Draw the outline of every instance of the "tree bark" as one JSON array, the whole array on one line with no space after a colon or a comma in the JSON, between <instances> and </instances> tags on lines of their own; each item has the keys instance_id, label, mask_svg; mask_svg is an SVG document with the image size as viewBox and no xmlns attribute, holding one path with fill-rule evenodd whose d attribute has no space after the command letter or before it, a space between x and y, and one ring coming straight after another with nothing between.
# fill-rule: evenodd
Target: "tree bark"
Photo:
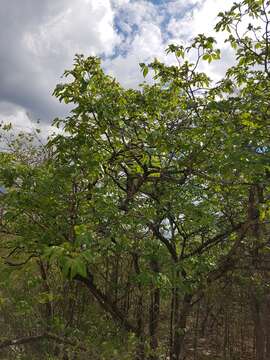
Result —
<instances>
[{"instance_id":1,"label":"tree bark","mask_svg":"<svg viewBox=\"0 0 270 360\"><path fill-rule=\"evenodd\" d=\"M184 348L184 344L185 334L186 330L187 320L191 307L191 305L192 295L188 294L185 294L183 299L181 312L178 316L176 323L176 326L174 330L174 336L173 355L172 360L181 360L183 356Z\"/></svg>"},{"instance_id":2,"label":"tree bark","mask_svg":"<svg viewBox=\"0 0 270 360\"><path fill-rule=\"evenodd\" d=\"M83 346L75 341L70 340L51 333L49 332L45 332L45 333L37 335L30 336L19 338L13 339L9 339L1 342L0 345L0 349L3 349L10 346L17 346L46 339L52 340L60 344L60 343L73 346L83 351L87 351L87 349Z\"/></svg>"},{"instance_id":3,"label":"tree bark","mask_svg":"<svg viewBox=\"0 0 270 360\"><path fill-rule=\"evenodd\" d=\"M145 341L144 320L144 316L143 295L144 297L142 286L140 282L139 281L138 290L139 291L138 302L136 311L137 327L137 336L138 342L136 354L136 360L144 360L145 358ZM137 254L133 254L133 258L135 271L138 276L140 273L139 258Z\"/></svg>"},{"instance_id":4,"label":"tree bark","mask_svg":"<svg viewBox=\"0 0 270 360\"><path fill-rule=\"evenodd\" d=\"M158 360L158 355L156 354L158 347L159 342L158 341L158 331L159 323L160 301L160 292L159 288L155 287L154 287L151 292L150 296L151 296L150 304L149 319L149 325L150 343L151 351L150 360ZM159 265L157 261L156 260L152 260L150 265L153 272L157 274L159 271Z\"/></svg>"},{"instance_id":5,"label":"tree bark","mask_svg":"<svg viewBox=\"0 0 270 360\"><path fill-rule=\"evenodd\" d=\"M262 310L260 301L257 298L255 294L252 294L252 309L254 324L255 345L256 356L256 360L269 360L264 357L265 353L265 335L263 323L262 318L262 314L261 310Z\"/></svg>"},{"instance_id":6,"label":"tree bark","mask_svg":"<svg viewBox=\"0 0 270 360\"><path fill-rule=\"evenodd\" d=\"M134 326L130 323L126 317L112 300L107 296L99 289L98 289L94 283L93 277L90 273L87 279L77 274L74 278L76 280L81 282L85 284L91 293L103 309L112 316L112 317L122 328L123 329L129 332L133 332L134 334L138 334L138 330L136 326Z\"/></svg>"},{"instance_id":7,"label":"tree bark","mask_svg":"<svg viewBox=\"0 0 270 360\"><path fill-rule=\"evenodd\" d=\"M265 331L266 337L265 342L266 340L265 357L266 359L270 359L270 295L268 295L266 296L265 313L265 317L264 315L265 321Z\"/></svg>"},{"instance_id":8,"label":"tree bark","mask_svg":"<svg viewBox=\"0 0 270 360\"><path fill-rule=\"evenodd\" d=\"M45 265L41 259L39 259L38 262L39 267L40 271L41 279L42 277L43 282L42 282L44 290L45 290L49 295L51 291L50 286L48 281L47 270ZM53 318L53 304L51 300L45 303L46 323L46 331L49 331L51 327L51 323Z\"/></svg>"}]
</instances>

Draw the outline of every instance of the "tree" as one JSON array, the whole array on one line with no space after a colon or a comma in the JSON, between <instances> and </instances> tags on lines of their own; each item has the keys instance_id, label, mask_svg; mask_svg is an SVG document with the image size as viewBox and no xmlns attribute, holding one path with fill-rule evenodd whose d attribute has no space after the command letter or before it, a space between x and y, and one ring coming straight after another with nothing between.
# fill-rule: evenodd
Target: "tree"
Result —
<instances>
[{"instance_id":1,"label":"tree","mask_svg":"<svg viewBox=\"0 0 270 360\"><path fill-rule=\"evenodd\" d=\"M245 1L236 4L227 13L221 13L216 29L229 32L228 40L235 51L237 62L218 84L212 84L207 75L199 71L201 61L219 60L220 52L215 46L215 38L198 35L188 47L172 45L166 50L176 56L176 65L168 66L156 60L148 65L140 64L144 75L153 74L153 84L143 83L139 90L125 89L113 78L105 74L97 57L76 56L73 69L64 72L69 81L56 87L54 94L61 101L75 105L67 119L56 119L54 125L63 128L62 133L51 137L42 154L39 148L31 147L30 157L15 146L16 151L1 154L0 178L7 191L2 200L4 208L2 231L9 236L2 246L8 250L6 262L19 265L37 259L39 264L45 264L53 272L56 266L69 281L85 286L104 311L124 333L134 333L136 338L136 359L159 359L161 354L169 354L171 360L183 359L185 338L192 309L210 290L220 280L240 268L248 267L252 273L257 272L268 246L269 184L268 120L269 116L268 94L269 84L269 1ZM243 17L262 23L264 30L250 23L244 35L239 35ZM197 60L192 64L188 59L191 52L197 53ZM257 359L266 359L266 353L257 350ZM52 320L48 314L48 332L52 327ZM164 322L159 320L165 309L167 314Z\"/></svg>"}]
</instances>

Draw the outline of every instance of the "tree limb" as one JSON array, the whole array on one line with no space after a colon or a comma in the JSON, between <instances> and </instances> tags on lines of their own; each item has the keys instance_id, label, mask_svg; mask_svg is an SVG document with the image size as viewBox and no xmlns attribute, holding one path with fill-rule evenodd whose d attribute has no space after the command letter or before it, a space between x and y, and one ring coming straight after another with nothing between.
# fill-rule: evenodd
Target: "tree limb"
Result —
<instances>
[{"instance_id":1,"label":"tree limb","mask_svg":"<svg viewBox=\"0 0 270 360\"><path fill-rule=\"evenodd\" d=\"M80 344L79 344L75 341L67 339L64 338L49 332L44 332L46 333L35 335L18 338L5 340L1 342L0 343L0 349L3 349L10 346L17 346L42 340L46 339L54 341L58 343L60 343L73 346L83 351L87 351L87 348Z\"/></svg>"}]
</instances>

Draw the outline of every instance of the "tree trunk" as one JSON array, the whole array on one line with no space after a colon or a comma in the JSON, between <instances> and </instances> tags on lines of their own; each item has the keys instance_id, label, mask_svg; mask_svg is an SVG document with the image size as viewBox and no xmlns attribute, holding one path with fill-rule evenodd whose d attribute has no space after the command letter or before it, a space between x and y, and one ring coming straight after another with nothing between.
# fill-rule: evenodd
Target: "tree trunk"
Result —
<instances>
[{"instance_id":1,"label":"tree trunk","mask_svg":"<svg viewBox=\"0 0 270 360\"><path fill-rule=\"evenodd\" d=\"M266 359L270 359L270 295L267 295L266 299L265 314L265 326L266 342L265 357Z\"/></svg>"},{"instance_id":2,"label":"tree trunk","mask_svg":"<svg viewBox=\"0 0 270 360\"><path fill-rule=\"evenodd\" d=\"M179 313L179 305L178 306L178 310L176 313L177 316L175 320L174 337L173 346L173 350L171 359L174 360L180 360L183 358L184 348L184 343L187 321L187 320L191 307L191 305L192 295L188 294L185 294L182 302L182 306L181 313ZM178 302L179 304L179 299L178 298Z\"/></svg>"},{"instance_id":3,"label":"tree trunk","mask_svg":"<svg viewBox=\"0 0 270 360\"><path fill-rule=\"evenodd\" d=\"M136 360L144 360L145 358L145 342L144 321L144 313L143 298L144 296L142 286L139 282L138 289L139 294L138 298L138 302L136 311L137 327L137 336L138 342L136 354ZM134 254L133 257L135 271L138 276L140 273L139 258L137 254Z\"/></svg>"},{"instance_id":4,"label":"tree trunk","mask_svg":"<svg viewBox=\"0 0 270 360\"><path fill-rule=\"evenodd\" d=\"M39 258L38 263L41 277L43 282L42 283L43 287L45 292L49 295L51 290L50 289L49 283L48 281L47 270L48 265L44 264L42 260L40 259ZM51 300L45 303L46 328L46 331L49 331L51 327L51 323L53 318L53 304Z\"/></svg>"},{"instance_id":5,"label":"tree trunk","mask_svg":"<svg viewBox=\"0 0 270 360\"><path fill-rule=\"evenodd\" d=\"M175 306L175 288L173 288L172 291L171 299L170 310L170 330L169 341L170 357L168 358L172 359L173 353L173 345L174 337L173 339L174 328L174 324Z\"/></svg>"},{"instance_id":6,"label":"tree trunk","mask_svg":"<svg viewBox=\"0 0 270 360\"><path fill-rule=\"evenodd\" d=\"M158 329L159 323L160 301L160 292L159 288L154 287L151 292L150 310L149 313L149 326L150 342L151 352L150 359L152 360L156 360L158 359L158 355L156 354L158 347ZM152 260L150 265L153 272L158 273L159 271L159 265L157 261L156 260Z\"/></svg>"},{"instance_id":7,"label":"tree trunk","mask_svg":"<svg viewBox=\"0 0 270 360\"><path fill-rule=\"evenodd\" d=\"M265 336L263 324L262 319L262 314L261 310L262 310L260 301L257 298L255 294L253 294L252 297L252 304L254 327L255 342L256 360L267 360L269 359L265 359Z\"/></svg>"},{"instance_id":8,"label":"tree trunk","mask_svg":"<svg viewBox=\"0 0 270 360\"><path fill-rule=\"evenodd\" d=\"M179 295L179 290L178 288L174 288L172 291L172 298L171 307L172 305L171 314L171 330L170 349L170 360L175 360L175 343L177 328L178 324L179 312L179 306L180 302Z\"/></svg>"}]
</instances>

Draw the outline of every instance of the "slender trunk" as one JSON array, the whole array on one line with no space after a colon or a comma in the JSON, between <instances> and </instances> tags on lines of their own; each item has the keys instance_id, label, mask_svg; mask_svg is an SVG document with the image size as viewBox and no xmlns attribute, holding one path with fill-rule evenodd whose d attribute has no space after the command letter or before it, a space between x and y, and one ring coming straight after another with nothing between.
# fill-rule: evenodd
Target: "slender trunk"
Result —
<instances>
[{"instance_id":1,"label":"slender trunk","mask_svg":"<svg viewBox=\"0 0 270 360\"><path fill-rule=\"evenodd\" d=\"M188 316L191 308L191 304L192 296L189 294L185 294L183 299L181 312L179 316L178 317L176 327L174 331L174 343L173 356L173 360L181 360L183 356L184 346L184 341Z\"/></svg>"},{"instance_id":2,"label":"slender trunk","mask_svg":"<svg viewBox=\"0 0 270 360\"><path fill-rule=\"evenodd\" d=\"M180 292L179 288L176 286L172 289L171 309L170 324L170 360L174 360L175 358L174 351L175 337L176 331L178 324L179 313L180 299ZM179 271L175 271L177 272L173 274L173 280L174 284L177 284L177 282L179 278Z\"/></svg>"},{"instance_id":3,"label":"slender trunk","mask_svg":"<svg viewBox=\"0 0 270 360\"><path fill-rule=\"evenodd\" d=\"M118 291L119 273L119 258L117 255L115 259L114 258L114 263L112 271L111 282L113 285L113 300L115 304L117 304L118 296Z\"/></svg>"},{"instance_id":4,"label":"slender trunk","mask_svg":"<svg viewBox=\"0 0 270 360\"><path fill-rule=\"evenodd\" d=\"M138 288L139 294L138 298L138 302L136 311L137 325L137 332L138 344L136 354L136 360L144 360L145 358L145 343L144 322L144 316L143 295L144 297L142 286L139 282ZM135 271L138 276L140 273L139 258L137 254L134 254L133 257Z\"/></svg>"},{"instance_id":5,"label":"slender trunk","mask_svg":"<svg viewBox=\"0 0 270 360\"><path fill-rule=\"evenodd\" d=\"M149 313L149 326L150 342L151 352L150 359L152 360L156 360L158 359L158 355L156 354L158 347L158 329L159 323L160 301L160 292L159 288L155 287L154 287L151 292L150 310ZM152 260L150 265L153 272L158 273L159 271L159 265L157 261L156 260Z\"/></svg>"},{"instance_id":6,"label":"slender trunk","mask_svg":"<svg viewBox=\"0 0 270 360\"><path fill-rule=\"evenodd\" d=\"M203 337L205 336L205 332L207 328L208 322L208 320L212 321L211 320L211 318L209 319L213 307L213 304L212 307L209 303L209 300L207 300L207 302L204 308L204 312L203 310L204 315L201 322L200 335L202 337Z\"/></svg>"},{"instance_id":7,"label":"slender trunk","mask_svg":"<svg viewBox=\"0 0 270 360\"><path fill-rule=\"evenodd\" d=\"M199 301L196 312L195 326L194 331L193 347L194 349L194 354L193 359L196 360L198 359L198 353L197 349L198 343L198 333L199 319L201 304Z\"/></svg>"},{"instance_id":8,"label":"slender trunk","mask_svg":"<svg viewBox=\"0 0 270 360\"><path fill-rule=\"evenodd\" d=\"M270 359L270 295L267 295L266 297L265 314L265 331L266 337L265 342L266 340L265 357L266 359Z\"/></svg>"},{"instance_id":9,"label":"slender trunk","mask_svg":"<svg viewBox=\"0 0 270 360\"><path fill-rule=\"evenodd\" d=\"M257 299L256 295L252 295L252 304L254 327L255 342L256 360L266 360L264 355L265 351L265 337L262 319L261 306L261 302Z\"/></svg>"},{"instance_id":10,"label":"slender trunk","mask_svg":"<svg viewBox=\"0 0 270 360\"><path fill-rule=\"evenodd\" d=\"M174 340L173 335L174 329L174 325L175 301L175 288L173 288L172 291L171 299L170 312L170 330L169 343L170 355L170 359L172 359L173 353L172 354L173 348L173 342Z\"/></svg>"},{"instance_id":11,"label":"slender trunk","mask_svg":"<svg viewBox=\"0 0 270 360\"><path fill-rule=\"evenodd\" d=\"M109 259L110 258L106 257L105 264L105 284L104 291L107 297L110 293L110 288L109 284L110 284L109 278L110 268Z\"/></svg>"},{"instance_id":12,"label":"slender trunk","mask_svg":"<svg viewBox=\"0 0 270 360\"><path fill-rule=\"evenodd\" d=\"M48 270L42 260L40 259L38 262L39 267L42 280L43 287L47 294L49 295L51 291L50 288L49 281L48 283L47 270ZM46 330L49 331L51 326L51 322L53 317L53 305L51 300L47 302L46 302L44 306L45 306L46 326Z\"/></svg>"},{"instance_id":13,"label":"slender trunk","mask_svg":"<svg viewBox=\"0 0 270 360\"><path fill-rule=\"evenodd\" d=\"M78 299L78 283L74 283L70 282L68 285L69 289L69 294L68 313L68 320L66 326L67 327L73 327L74 325L75 320L76 310L78 310L78 303L77 305Z\"/></svg>"},{"instance_id":14,"label":"slender trunk","mask_svg":"<svg viewBox=\"0 0 270 360\"><path fill-rule=\"evenodd\" d=\"M145 337L144 330L143 311L143 295L142 291L139 290L140 292L138 301L136 314L137 320L137 327L138 331L137 333L138 343L136 355L136 360L144 360L145 358Z\"/></svg>"},{"instance_id":15,"label":"slender trunk","mask_svg":"<svg viewBox=\"0 0 270 360\"><path fill-rule=\"evenodd\" d=\"M225 312L224 317L225 315L224 326L224 331L223 352L223 356L224 360L228 359L227 358L228 351L228 316L227 307L225 307Z\"/></svg>"},{"instance_id":16,"label":"slender trunk","mask_svg":"<svg viewBox=\"0 0 270 360\"><path fill-rule=\"evenodd\" d=\"M172 301L173 306L172 313L172 322L171 339L170 356L170 360L176 360L175 353L175 343L177 340L178 327L180 302L179 296L180 297L178 288L175 288L173 289L172 298L173 296Z\"/></svg>"}]
</instances>

